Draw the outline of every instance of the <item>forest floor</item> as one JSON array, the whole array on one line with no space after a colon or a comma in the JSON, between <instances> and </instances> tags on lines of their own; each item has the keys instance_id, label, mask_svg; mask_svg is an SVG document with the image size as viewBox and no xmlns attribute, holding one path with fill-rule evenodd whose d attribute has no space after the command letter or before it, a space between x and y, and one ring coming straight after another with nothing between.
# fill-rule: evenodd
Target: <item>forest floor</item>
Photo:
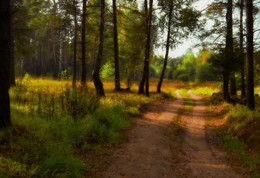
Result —
<instances>
[{"instance_id":1,"label":"forest floor","mask_svg":"<svg viewBox=\"0 0 260 178\"><path fill-rule=\"evenodd\" d=\"M165 100L156 102L145 107L145 112L142 118L135 119L135 126L128 132L128 140L123 144L110 156L106 158L107 169L102 172L96 174L95 177L118 178L172 178L176 177L180 178L189 177L193 178L197 177L210 178L215 178L246 177L234 172L226 160L226 153L217 148L214 140L214 134L207 126L207 119L214 117L219 113L212 113L208 111L206 106L200 97L196 96L189 92L186 98L182 98L178 91L176 93L177 98L175 101Z\"/></svg>"}]
</instances>

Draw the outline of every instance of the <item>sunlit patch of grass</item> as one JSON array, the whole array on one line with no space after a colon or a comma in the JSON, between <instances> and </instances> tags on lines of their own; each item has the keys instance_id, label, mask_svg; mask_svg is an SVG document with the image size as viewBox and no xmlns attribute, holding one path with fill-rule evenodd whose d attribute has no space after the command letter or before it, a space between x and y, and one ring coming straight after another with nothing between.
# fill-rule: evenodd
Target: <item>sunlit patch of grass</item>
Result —
<instances>
[{"instance_id":1,"label":"sunlit patch of grass","mask_svg":"<svg viewBox=\"0 0 260 178\"><path fill-rule=\"evenodd\" d=\"M37 167L33 167L29 169L28 169L27 165L14 161L11 159L1 156L0 157L0 177L4 178L11 177L23 177L30 178L36 175Z\"/></svg>"},{"instance_id":2,"label":"sunlit patch of grass","mask_svg":"<svg viewBox=\"0 0 260 178\"><path fill-rule=\"evenodd\" d=\"M121 143L124 134L122 134L132 123L129 116L140 116L142 113L141 107L148 103L158 100L168 98L172 99L171 95L175 95L175 90L186 84L165 80L162 89L162 94L156 94L157 80L151 80L150 87L151 96L139 95L133 92L138 90L138 83L132 83L131 92L114 92L114 85L113 81L105 81L104 85L106 97L100 99L95 96L95 90L92 82L83 87L78 82L76 88L72 89L70 81L63 80L57 81L46 78L34 78L27 75L21 79L17 79L17 86L10 89L12 117L13 127L6 133L0 132L0 151L4 156L4 162L11 162L9 167L17 167L17 171L12 168L7 169L21 173L28 171L26 177L30 177L31 172L36 176L55 177L83 177L84 171L88 171L92 165L91 160L87 160L79 159L84 156L77 154L90 150L90 148L99 148L94 145L102 145L99 150L95 151L102 153L106 153L104 145L112 146ZM0 167L0 177L9 176L12 172L1 172L1 165ZM122 88L127 87L122 83ZM98 163L94 165L101 166Z\"/></svg>"},{"instance_id":3,"label":"sunlit patch of grass","mask_svg":"<svg viewBox=\"0 0 260 178\"><path fill-rule=\"evenodd\" d=\"M204 87L197 87L193 89L192 90L193 94L198 95L202 95L209 96L218 91L219 89L218 88Z\"/></svg>"}]
</instances>

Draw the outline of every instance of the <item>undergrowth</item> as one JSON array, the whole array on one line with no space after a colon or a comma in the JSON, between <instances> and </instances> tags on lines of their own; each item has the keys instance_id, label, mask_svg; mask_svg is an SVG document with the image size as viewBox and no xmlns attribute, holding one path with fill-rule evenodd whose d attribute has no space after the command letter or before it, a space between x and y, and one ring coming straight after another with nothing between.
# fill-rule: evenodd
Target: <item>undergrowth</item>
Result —
<instances>
[{"instance_id":1,"label":"undergrowth","mask_svg":"<svg viewBox=\"0 0 260 178\"><path fill-rule=\"evenodd\" d=\"M12 127L6 130L0 131L0 177L17 178L44 177L80 178L93 167L92 160L85 160L83 155L78 154L81 153L87 154L87 151L93 148L99 148L97 154L105 153L103 146L94 146L97 145L115 145L120 143L124 138L122 132L130 127L131 123L128 114L135 115L141 115L140 108L142 105L157 99L161 96L155 96L150 99L144 96L138 95L131 93L107 93L107 98L96 98L94 92L93 88L77 86L73 90L67 81L57 81L45 79L34 79L27 75L24 78L17 80L17 87L10 89L12 118Z\"/></svg>"},{"instance_id":2,"label":"undergrowth","mask_svg":"<svg viewBox=\"0 0 260 178\"><path fill-rule=\"evenodd\" d=\"M252 111L245 107L246 106L237 105L235 106L228 106L231 108L230 112L226 116L226 122L223 127L219 131L219 135L223 143L224 149L230 153L231 163L238 163L247 167L252 177L260 178L260 154L259 150L260 137L259 133L260 125L260 113L257 111Z\"/></svg>"}]
</instances>

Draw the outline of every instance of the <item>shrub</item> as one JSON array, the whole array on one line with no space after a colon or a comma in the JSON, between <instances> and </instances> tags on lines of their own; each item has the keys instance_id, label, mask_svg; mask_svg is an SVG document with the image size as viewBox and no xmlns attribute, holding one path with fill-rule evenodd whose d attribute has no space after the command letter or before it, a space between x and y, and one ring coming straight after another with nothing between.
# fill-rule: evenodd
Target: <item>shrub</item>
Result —
<instances>
[{"instance_id":1,"label":"shrub","mask_svg":"<svg viewBox=\"0 0 260 178\"><path fill-rule=\"evenodd\" d=\"M25 178L23 177L29 178L34 176L36 172L37 168L36 167L29 169L28 169L26 165L20 163L4 157L0 156L0 177L5 178L9 177L14 178Z\"/></svg>"},{"instance_id":2,"label":"shrub","mask_svg":"<svg viewBox=\"0 0 260 178\"><path fill-rule=\"evenodd\" d=\"M68 146L64 145L52 144L54 145L49 145L48 150L48 154L45 159L42 163L39 169L38 173L44 177L48 177L67 178L78 178L83 177L83 176L85 165L82 161L74 157L71 150L70 150Z\"/></svg>"},{"instance_id":3,"label":"shrub","mask_svg":"<svg viewBox=\"0 0 260 178\"><path fill-rule=\"evenodd\" d=\"M109 107L100 108L94 113L92 117L89 118L88 130L88 141L96 143L97 142L107 141L111 143L117 143L119 142L121 138L121 134L119 132L125 129L130 126L130 122L127 117L123 109L123 107L117 106L107 106Z\"/></svg>"}]
</instances>

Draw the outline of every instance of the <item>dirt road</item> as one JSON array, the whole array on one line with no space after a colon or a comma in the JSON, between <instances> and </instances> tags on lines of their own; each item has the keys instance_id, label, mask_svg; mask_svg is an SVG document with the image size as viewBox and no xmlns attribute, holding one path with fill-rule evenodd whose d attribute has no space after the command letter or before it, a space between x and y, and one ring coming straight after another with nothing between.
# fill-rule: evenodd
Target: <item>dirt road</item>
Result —
<instances>
[{"instance_id":1,"label":"dirt road","mask_svg":"<svg viewBox=\"0 0 260 178\"><path fill-rule=\"evenodd\" d=\"M194 106L191 111L187 111L182 114L180 123L181 123L185 131L184 141L183 141L181 153L179 157L179 161L175 168L179 177L204 178L236 178L241 177L234 172L228 165L225 158L225 154L217 149L212 145L208 143L205 132L205 119L208 117L212 117L212 114L207 111L207 107L205 105L201 100L201 98L196 96L189 92L190 97L194 100Z\"/></svg>"},{"instance_id":2,"label":"dirt road","mask_svg":"<svg viewBox=\"0 0 260 178\"><path fill-rule=\"evenodd\" d=\"M199 98L191 94L189 95L195 102L193 109L185 110L184 108L185 103L178 92L176 92L177 100L173 101L164 101L158 102L150 106L144 116L144 118L136 119L136 126L129 132L129 141L120 148L111 156L108 168L97 177L116 178L179 178L183 177L218 178L234 178L239 177L227 164L225 160L225 154L214 148L206 142L205 129L205 118L207 115L206 106L201 102ZM173 137L172 121L177 121L183 129L183 133L174 141Z\"/></svg>"}]
</instances>

